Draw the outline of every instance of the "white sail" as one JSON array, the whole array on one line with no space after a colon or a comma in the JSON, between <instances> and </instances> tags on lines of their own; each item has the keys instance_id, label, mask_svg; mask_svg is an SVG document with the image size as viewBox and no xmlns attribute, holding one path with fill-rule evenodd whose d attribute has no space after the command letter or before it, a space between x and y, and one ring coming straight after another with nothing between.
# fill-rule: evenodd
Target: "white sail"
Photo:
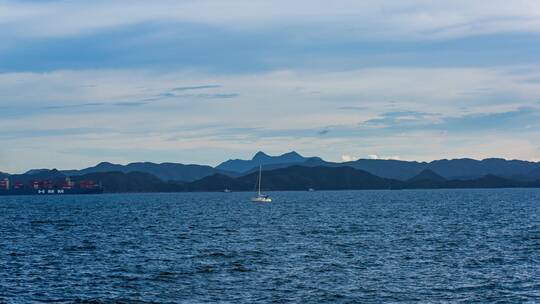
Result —
<instances>
[{"instance_id":1,"label":"white sail","mask_svg":"<svg viewBox=\"0 0 540 304\"><path fill-rule=\"evenodd\" d=\"M262 175L262 166L260 166L259 169L259 174L257 184L257 196L252 198L252 202L272 202L272 200L268 195L264 195L261 193Z\"/></svg>"}]
</instances>

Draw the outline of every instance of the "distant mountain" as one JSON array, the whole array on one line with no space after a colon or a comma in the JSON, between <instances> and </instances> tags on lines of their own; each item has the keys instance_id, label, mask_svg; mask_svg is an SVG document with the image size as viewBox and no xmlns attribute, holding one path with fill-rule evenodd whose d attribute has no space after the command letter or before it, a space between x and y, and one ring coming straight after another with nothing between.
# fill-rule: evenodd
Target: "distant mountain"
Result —
<instances>
[{"instance_id":1,"label":"distant mountain","mask_svg":"<svg viewBox=\"0 0 540 304\"><path fill-rule=\"evenodd\" d=\"M8 178L10 175L8 173L0 172L0 179Z\"/></svg>"},{"instance_id":2,"label":"distant mountain","mask_svg":"<svg viewBox=\"0 0 540 304\"><path fill-rule=\"evenodd\" d=\"M461 179L447 180L430 170L426 170L406 182L406 187L412 189L423 189L446 188L502 188L525 187L534 187L534 184L505 178L489 174L475 179L459 180Z\"/></svg>"},{"instance_id":3,"label":"distant mountain","mask_svg":"<svg viewBox=\"0 0 540 304\"><path fill-rule=\"evenodd\" d=\"M326 161L309 160L302 164L305 166L347 166L366 171L377 176L405 181L410 179L419 174L425 170L430 170L446 179L476 179L489 174L510 178L518 176L523 176L536 169L540 169L540 163L516 160L508 160L491 158L482 160L466 159L438 160L430 162L423 162L392 160L374 159L362 159L355 161L340 163L324 162Z\"/></svg>"},{"instance_id":4,"label":"distant mountain","mask_svg":"<svg viewBox=\"0 0 540 304\"><path fill-rule=\"evenodd\" d=\"M448 180L430 170L425 170L407 181L402 181L394 179L382 178L365 171L346 166L339 167L321 166L310 167L306 166L293 165L293 166L263 172L263 187L264 191L275 190L305 190L312 188L319 190L391 189L427 189L450 188L501 188L524 187L540 187L540 179L533 181L520 181L497 176L490 174L474 179L462 180L456 179ZM73 181L92 180L102 184L106 192L110 193L133 192L170 192L193 191L222 191L227 188L236 191L254 191L258 173L257 171L237 178L217 173L191 182L164 181L151 174L142 172L117 172L99 172L89 173L72 177ZM66 176L57 169L43 170L29 174L9 175L10 180L26 183L36 180L43 180L62 181Z\"/></svg>"},{"instance_id":5,"label":"distant mountain","mask_svg":"<svg viewBox=\"0 0 540 304\"><path fill-rule=\"evenodd\" d=\"M457 180L447 181L444 188L502 188L525 187L529 187L534 185L513 180L511 180L490 174L479 178L471 180Z\"/></svg>"},{"instance_id":6,"label":"distant mountain","mask_svg":"<svg viewBox=\"0 0 540 304\"><path fill-rule=\"evenodd\" d=\"M429 181L441 182L445 182L447 180L431 170L424 170L421 172L407 181L410 182Z\"/></svg>"},{"instance_id":7,"label":"distant mountain","mask_svg":"<svg viewBox=\"0 0 540 304\"><path fill-rule=\"evenodd\" d=\"M447 181L446 179L431 170L424 170L407 181L407 188L440 188L444 187Z\"/></svg>"},{"instance_id":8,"label":"distant mountain","mask_svg":"<svg viewBox=\"0 0 540 304\"><path fill-rule=\"evenodd\" d=\"M254 170L262 164L267 169L271 168L275 169L303 163L309 160L318 160L323 161L317 157L304 157L294 151L277 156L270 156L262 152L256 153L251 160L245 160L237 159L225 161L216 167L216 169L240 173L247 173Z\"/></svg>"},{"instance_id":9,"label":"distant mountain","mask_svg":"<svg viewBox=\"0 0 540 304\"><path fill-rule=\"evenodd\" d=\"M102 162L96 166L80 170L67 170L62 172L65 174L71 176L75 176L100 172L121 172L125 173L136 172L142 172L151 174L163 181L181 181L188 182L200 179L204 177L219 173L220 174L235 176L234 173L219 170L209 166L201 165L188 165L173 163L163 163L159 164L148 162L138 162L125 165L114 164L107 162Z\"/></svg>"},{"instance_id":10,"label":"distant mountain","mask_svg":"<svg viewBox=\"0 0 540 304\"><path fill-rule=\"evenodd\" d=\"M24 173L26 175L32 175L39 174L41 173L50 171L50 169L33 169L31 170L30 170Z\"/></svg>"},{"instance_id":11,"label":"distant mountain","mask_svg":"<svg viewBox=\"0 0 540 304\"><path fill-rule=\"evenodd\" d=\"M306 190L310 188L321 190L366 189L393 189L403 187L403 182L378 177L364 171L358 170L348 167L325 167L321 166L317 167L292 166L290 167L268 171L264 171L263 183L262 185L264 190ZM237 191L245 191L254 190L258 173L254 173L236 178L227 177L222 175L216 175L204 178L186 185L187 189L193 191L220 191L226 188Z\"/></svg>"},{"instance_id":12,"label":"distant mountain","mask_svg":"<svg viewBox=\"0 0 540 304\"><path fill-rule=\"evenodd\" d=\"M526 180L534 181L539 180L540 180L540 168L538 168L531 171L525 175Z\"/></svg>"},{"instance_id":13,"label":"distant mountain","mask_svg":"<svg viewBox=\"0 0 540 304\"><path fill-rule=\"evenodd\" d=\"M459 179L472 179L487 175L493 175L510 178L510 177L518 175L523 175L535 169L540 168L540 163L517 160L508 160L496 158L490 158L482 160L477 160L465 158L464 159L442 160L438 160L428 163L427 168L430 169L446 178Z\"/></svg>"},{"instance_id":14,"label":"distant mountain","mask_svg":"<svg viewBox=\"0 0 540 304\"><path fill-rule=\"evenodd\" d=\"M344 166L337 163L333 165L317 157L312 158L308 158L306 161L297 163L285 163L271 164L267 164L263 166L263 170L268 171L300 165L300 166L311 167L323 166L332 167L337 167ZM260 166L255 166L249 170L238 174L239 176L246 175L250 174L254 172L258 172Z\"/></svg>"},{"instance_id":15,"label":"distant mountain","mask_svg":"<svg viewBox=\"0 0 540 304\"><path fill-rule=\"evenodd\" d=\"M100 163L96 166L80 170L68 170L62 171L65 175L74 176L97 172L145 172L153 175L164 181L175 181L192 182L208 176L219 174L232 177L237 177L243 175L248 175L258 170L259 165L263 165L263 170L274 170L299 165L307 167L340 167L347 166L368 172L379 177L407 181L416 176L425 170L431 171L447 180L462 179L477 179L489 174L514 180L529 181L540 180L540 162L533 162L517 160L509 160L494 158L479 160L465 158L448 160L446 159L424 162L377 159L361 159L354 161L339 163L325 161L318 157L305 157L293 151L277 156L271 156L261 152L256 153L251 160L234 159L226 161L214 168L203 165L187 165L175 163L163 163L159 164L148 162L139 162L122 165L105 162ZM34 175L49 169L35 169L27 172L26 175Z\"/></svg>"},{"instance_id":16,"label":"distant mountain","mask_svg":"<svg viewBox=\"0 0 540 304\"><path fill-rule=\"evenodd\" d=\"M127 173L119 172L95 172L73 177L73 180L77 182L83 180L92 180L100 183L104 188L104 192L111 193L160 192L178 192L186 190L183 185L179 183L175 183L165 182L150 174L141 172L131 172Z\"/></svg>"},{"instance_id":17,"label":"distant mountain","mask_svg":"<svg viewBox=\"0 0 540 304\"><path fill-rule=\"evenodd\" d=\"M432 171L426 170L407 181L402 181L378 177L367 172L349 167L325 167L321 166L315 167L292 166L284 168L263 172L263 190L267 191L278 190L298 190L302 191L312 188L319 190L349 190L372 189L428 189L451 188L501 188L524 187L540 187L540 180L535 182L522 182L491 175L487 175L473 180L446 180ZM199 180L187 183L175 182L165 182L148 173L136 172L125 173L119 172L97 172L74 177L74 181L87 180L92 180L100 182L107 193L138 192L171 192L194 191L221 191L228 189L235 191L254 191L258 176L257 172L235 178L220 174L205 177Z\"/></svg>"},{"instance_id":18,"label":"distant mountain","mask_svg":"<svg viewBox=\"0 0 540 304\"><path fill-rule=\"evenodd\" d=\"M256 179L252 180L246 176L239 178L235 178L219 174L215 174L187 184L185 186L187 191L209 191L213 192L220 191L227 189L235 191L249 191L254 189Z\"/></svg>"},{"instance_id":19,"label":"distant mountain","mask_svg":"<svg viewBox=\"0 0 540 304\"><path fill-rule=\"evenodd\" d=\"M8 177L14 181L26 183L35 180L56 180L63 179L67 176L77 177L92 176L97 173L112 173L102 175L114 191L128 192L135 191L181 191L185 190L202 191L220 191L226 188L234 190L253 190L259 165L263 165L265 180L264 184L272 189L289 190L301 190L305 188L328 189L382 189L386 187L395 188L457 188L484 187L488 188L505 187L535 187L540 184L540 163L517 160L509 160L493 158L481 160L467 159L437 160L430 162L402 161L398 160L366 159L342 163L328 162L318 157L305 157L293 151L279 156L271 156L261 152L256 153L251 160L229 160L214 168L202 165L188 165L173 163L162 163L140 162L123 165L103 162L95 166L80 170L67 170L63 171L44 169L33 169L24 174L12 175L0 172L0 178ZM138 173L133 176L127 173Z\"/></svg>"},{"instance_id":20,"label":"distant mountain","mask_svg":"<svg viewBox=\"0 0 540 304\"><path fill-rule=\"evenodd\" d=\"M357 169L366 171L381 177L402 180L406 180L418 174L422 171L429 168L424 165L424 164L416 162L393 160L371 159L361 159L351 162L346 162L339 165L346 165Z\"/></svg>"},{"instance_id":21,"label":"distant mountain","mask_svg":"<svg viewBox=\"0 0 540 304\"><path fill-rule=\"evenodd\" d=\"M8 175L9 179L13 181L17 181L22 183L26 183L37 180L49 180L56 181L63 180L67 177L64 174L56 169L49 170L47 169L40 169L30 174L24 173L26 174L20 174Z\"/></svg>"},{"instance_id":22,"label":"distant mountain","mask_svg":"<svg viewBox=\"0 0 540 304\"><path fill-rule=\"evenodd\" d=\"M428 189L451 188L502 188L525 187L540 187L540 181L531 183L517 181L492 175L487 175L476 179L464 180L447 180L430 170L425 170L407 181L403 181L378 177L365 171L347 167L327 167L323 166L313 167L294 166L263 172L263 187L264 191L279 190L306 190L310 188L321 190L348 190L371 189ZM258 173L253 173L235 178L218 174L204 178L200 180L185 184L185 191L220 191L227 189L238 191L254 191Z\"/></svg>"}]
</instances>

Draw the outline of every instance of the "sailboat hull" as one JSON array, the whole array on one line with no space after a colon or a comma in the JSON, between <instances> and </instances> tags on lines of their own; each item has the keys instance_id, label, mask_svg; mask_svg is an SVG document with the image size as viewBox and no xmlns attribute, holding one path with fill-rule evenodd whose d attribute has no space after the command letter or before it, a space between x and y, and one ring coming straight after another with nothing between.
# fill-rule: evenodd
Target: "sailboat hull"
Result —
<instances>
[{"instance_id":1,"label":"sailboat hull","mask_svg":"<svg viewBox=\"0 0 540 304\"><path fill-rule=\"evenodd\" d=\"M267 203L272 202L272 199L268 197L255 197L250 200L253 202Z\"/></svg>"}]
</instances>

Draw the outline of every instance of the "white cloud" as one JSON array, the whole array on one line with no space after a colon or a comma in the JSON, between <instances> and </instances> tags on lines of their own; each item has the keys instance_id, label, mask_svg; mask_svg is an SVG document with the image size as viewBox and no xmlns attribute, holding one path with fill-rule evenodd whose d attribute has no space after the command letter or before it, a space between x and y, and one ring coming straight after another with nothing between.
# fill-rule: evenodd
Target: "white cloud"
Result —
<instances>
[{"instance_id":1,"label":"white cloud","mask_svg":"<svg viewBox=\"0 0 540 304\"><path fill-rule=\"evenodd\" d=\"M2 138L0 170L21 170L36 166L63 167L76 165L76 156L61 156L69 149L89 150L110 149L122 151L133 149L147 152L148 157L140 160L141 155L126 153L122 160L117 152L112 159L96 153L94 157L86 156L80 161L86 164L107 159L122 162L137 160L218 163L225 155L232 157L262 150L275 154L297 149L307 155L319 155L339 162L344 151L354 151L355 155L377 154L381 158L397 158L425 160L444 157L480 157L497 156L534 159L540 158L535 141L539 134L534 128L525 129L518 137L514 133L480 134L473 128L467 131L471 134L450 135L441 130L421 130L386 133L358 133L359 124L387 112L402 111L431 112L443 116L459 117L473 113L502 113L524 107L539 107L540 87L527 79L538 77L537 69L530 66L527 73L516 73L510 68L401 68L367 69L343 72L281 71L257 74L214 75L191 71L164 73L142 70L109 70L59 71L47 73L0 73L0 130L6 134L19 132L17 137ZM153 100L174 87L205 86L200 93L237 93L236 97L223 100L196 98L168 98ZM73 129L90 130L85 133L47 136L47 130ZM55 109L41 109L45 106L92 104L100 104L81 108ZM114 103L151 100L147 105L118 107ZM20 134L21 130L39 131L40 139ZM23 151L39 151L43 157L36 160ZM515 144L524 149L505 147L502 143ZM322 129L331 131L323 137L317 134ZM346 154L345 159L357 159L354 155ZM176 153L173 159L166 151ZM342 110L347 107L361 110ZM493 96L506 96L499 100Z\"/></svg>"},{"instance_id":2,"label":"white cloud","mask_svg":"<svg viewBox=\"0 0 540 304\"><path fill-rule=\"evenodd\" d=\"M349 162L358 160L358 158L350 155L349 154L345 154L341 156L341 161L345 162Z\"/></svg>"},{"instance_id":3,"label":"white cloud","mask_svg":"<svg viewBox=\"0 0 540 304\"><path fill-rule=\"evenodd\" d=\"M346 0L334 2L319 0L306 0L290 1L236 0L226 1L214 0L180 1L165 0L159 1L124 0L114 1L97 0L95 1L62 1L32 2L0 1L0 25L4 30L19 36L57 36L76 35L113 28L145 23L196 23L227 28L238 31L251 31L255 29L281 28L290 25L321 26L343 35L360 38L422 39L442 38L510 32L540 32L540 3L534 0L506 1L502 0L482 1L424 1L418 0L390 1L358 1ZM324 31L317 31L319 35L325 35Z\"/></svg>"},{"instance_id":4,"label":"white cloud","mask_svg":"<svg viewBox=\"0 0 540 304\"><path fill-rule=\"evenodd\" d=\"M114 161L161 160L216 163L224 156L247 155L254 150L264 150L271 153L299 150L308 155L319 155L331 160L356 159L355 155L341 154L344 150L375 158L398 158L423 160L444 157L477 157L500 156L512 158L540 159L537 142L539 135L534 123L527 122L521 134L510 131L497 134L482 133L470 127L469 134L450 134L444 130L395 130L391 133L380 133L393 122L384 119L387 112L405 111L433 114L420 117L403 115L396 120L436 123L440 118L540 108L539 66L524 66L488 68L417 68L413 67L356 69L337 72L314 70L286 70L247 74L213 74L202 71L110 70L60 70L44 73L0 73L0 171L44 166L57 167L74 167L103 160L104 155L112 155ZM181 37L194 23L212 31L216 29L258 37L258 33L280 33L293 45L306 46L305 41L326 39L330 46L339 46L332 41L379 40L402 40L447 39L487 34L540 33L540 2L535 0L451 1L432 1L410 0L398 1L250 0L144 1L140 0L96 1L0 1L0 50L18 54L18 48L41 44L49 38L77 37L95 33L113 33L133 26L150 24L155 30L151 35ZM199 93L170 93L174 87L200 87ZM52 131L69 128L89 131L59 136ZM66 153L70 148L83 152L101 150L104 154L90 153L83 157ZM105 151L126 151L130 149L147 152L147 159L132 153L109 153ZM168 158L167 150L178 154L174 159ZM265 53L259 57L269 61L275 60ZM43 158L34 158L33 153L38 149ZM31 133L39 134L43 140L36 140ZM313 61L326 61L316 54ZM29 64L14 69L35 68ZM379 118L379 124L364 124ZM322 130L328 130L324 137L317 134ZM108 132L91 132L105 128ZM442 60L441 65L453 62Z\"/></svg>"},{"instance_id":5,"label":"white cloud","mask_svg":"<svg viewBox=\"0 0 540 304\"><path fill-rule=\"evenodd\" d=\"M522 107L535 106L540 96L540 85L528 80L540 77L535 67L531 66L530 72L514 73L512 67L496 68L370 68L343 72L305 71L279 71L254 74L220 75L189 71L158 73L147 70L104 70L58 71L47 73L0 73L0 106L20 107L24 106L34 108L45 105L78 105L88 103L113 103L163 99L153 104L169 107L179 104L189 104L190 108L182 111L203 111L207 115L216 115L225 120L230 114L233 122L240 118L276 126L293 124L299 127L319 127L327 125L357 123L374 117L384 111L413 111L453 115L510 111ZM180 98L165 98L162 94L180 86L203 86L208 84L214 84L209 88L198 90L202 95L220 94L234 98L227 98L227 102L202 100L194 94L188 96L181 94ZM256 114L273 115L273 120L260 120ZM362 111L342 109L362 107ZM222 108L224 112L216 113L215 108ZM297 113L303 113L299 120ZM276 118L281 124L275 124Z\"/></svg>"},{"instance_id":6,"label":"white cloud","mask_svg":"<svg viewBox=\"0 0 540 304\"><path fill-rule=\"evenodd\" d=\"M377 159L390 160L400 160L401 158L401 157L397 155L386 157L381 157L376 154L369 154L368 157L368 159L377 160Z\"/></svg>"}]
</instances>

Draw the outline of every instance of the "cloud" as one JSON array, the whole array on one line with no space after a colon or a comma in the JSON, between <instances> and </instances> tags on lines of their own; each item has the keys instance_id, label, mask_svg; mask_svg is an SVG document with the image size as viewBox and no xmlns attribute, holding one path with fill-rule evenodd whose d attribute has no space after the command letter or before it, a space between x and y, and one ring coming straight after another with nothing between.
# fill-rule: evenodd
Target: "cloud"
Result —
<instances>
[{"instance_id":1,"label":"cloud","mask_svg":"<svg viewBox=\"0 0 540 304\"><path fill-rule=\"evenodd\" d=\"M187 94L177 95L176 97L192 98L213 99L227 99L234 98L240 96L240 94L236 93L216 93L214 94Z\"/></svg>"},{"instance_id":2,"label":"cloud","mask_svg":"<svg viewBox=\"0 0 540 304\"><path fill-rule=\"evenodd\" d=\"M166 92L160 94L161 97L172 98L189 98L212 99L228 99L237 97L240 95L237 93L209 93L187 94L188 93L177 94L177 92L183 92L187 91L200 90L217 89L222 87L222 85L196 85L194 86L187 86L177 87L173 88Z\"/></svg>"},{"instance_id":3,"label":"cloud","mask_svg":"<svg viewBox=\"0 0 540 304\"><path fill-rule=\"evenodd\" d=\"M85 103L81 104L61 105L54 105L42 106L41 109L49 110L68 109L73 109L91 107L115 106L125 107L123 106L129 107L145 105L149 103L148 101L124 101L126 102L121 102L107 103L103 102Z\"/></svg>"},{"instance_id":4,"label":"cloud","mask_svg":"<svg viewBox=\"0 0 540 304\"><path fill-rule=\"evenodd\" d=\"M345 162L349 162L358 160L358 158L350 155L349 154L345 154L341 156L341 161Z\"/></svg>"},{"instance_id":5,"label":"cloud","mask_svg":"<svg viewBox=\"0 0 540 304\"><path fill-rule=\"evenodd\" d=\"M537 74L534 69L526 74L513 72L513 68L379 68L375 69L363 69L340 72L290 70L240 75L219 75L179 71L160 74L150 70L95 70L61 71L46 73L0 73L0 105L8 111L42 108L52 109L86 107L149 105L154 110L176 108L171 102L173 97L187 99L181 104L192 107L189 112L203 110L189 99L234 99L235 105L230 105L215 114L221 120L241 121L254 119L257 124L276 126L276 120L287 129L326 129L330 126L354 125L360 122L373 126L410 126L440 123L444 117L479 116L528 109L532 110L539 107L540 87L523 80ZM180 81L195 82L209 81L222 83L231 92L176 94L164 98L159 96ZM271 121L256 119L260 113L274 117ZM315 97L307 92L317 89L322 93ZM306 87L305 93L294 89L300 85ZM362 111L344 111L340 109L351 107ZM150 103L161 99L167 102ZM85 86L89 82L93 86Z\"/></svg>"},{"instance_id":6,"label":"cloud","mask_svg":"<svg viewBox=\"0 0 540 304\"><path fill-rule=\"evenodd\" d=\"M74 104L68 105L54 105L42 106L41 109L50 110L67 109L80 108L91 107L102 106L106 104L99 102L95 102L93 103Z\"/></svg>"},{"instance_id":7,"label":"cloud","mask_svg":"<svg viewBox=\"0 0 540 304\"><path fill-rule=\"evenodd\" d=\"M173 93L169 92L163 92L165 93L161 93L160 96L161 97L169 98L178 96Z\"/></svg>"},{"instance_id":8,"label":"cloud","mask_svg":"<svg viewBox=\"0 0 540 304\"><path fill-rule=\"evenodd\" d=\"M368 159L375 160L380 160L378 159L387 160L401 160L401 157L397 155L393 156L385 157L381 157L376 154L369 154L368 157Z\"/></svg>"},{"instance_id":9,"label":"cloud","mask_svg":"<svg viewBox=\"0 0 540 304\"><path fill-rule=\"evenodd\" d=\"M244 73L286 69L347 70L371 67L424 67L503 66L535 62L539 51L537 41L540 34L538 11L539 4L535 1L520 1L520 6L500 0L487 4L476 1L431 2L421 1L340 1L339 6L320 0L300 0L293 3L282 1L234 1L227 6L220 1L129 1L125 0L111 1L98 0L93 2L75 1L0 1L0 71L39 71L43 72L74 69L155 68L168 72L180 69L206 71L217 75L225 73ZM198 83L188 79L184 84L173 83L171 87L188 90L210 89L222 83ZM313 96L321 90L312 89Z\"/></svg>"},{"instance_id":10,"label":"cloud","mask_svg":"<svg viewBox=\"0 0 540 304\"><path fill-rule=\"evenodd\" d=\"M425 129L436 130L442 130L448 132L464 132L492 130L516 130L534 126L540 127L539 121L540 117L540 108L534 107L523 107L518 109L503 110L492 113L478 113L470 114L464 113L457 115L447 115L410 111L387 112L380 114L380 118L369 119L361 124L362 127L385 129L391 132L400 132Z\"/></svg>"},{"instance_id":11,"label":"cloud","mask_svg":"<svg viewBox=\"0 0 540 304\"><path fill-rule=\"evenodd\" d=\"M195 90L208 89L219 88L222 86L218 85L200 85L198 86L191 86L177 87L170 90L173 91L182 91Z\"/></svg>"},{"instance_id":12,"label":"cloud","mask_svg":"<svg viewBox=\"0 0 540 304\"><path fill-rule=\"evenodd\" d=\"M324 135L328 134L330 131L331 130L325 129L317 132L319 136L320 134L321 136Z\"/></svg>"},{"instance_id":13,"label":"cloud","mask_svg":"<svg viewBox=\"0 0 540 304\"><path fill-rule=\"evenodd\" d=\"M502 111L497 113L464 115L460 117L447 117L440 123L433 126L434 129L439 129L454 132L466 132L486 130L511 131L516 131L524 129L531 128L531 126L540 127L540 108L530 107L522 107L517 109L508 111Z\"/></svg>"},{"instance_id":14,"label":"cloud","mask_svg":"<svg viewBox=\"0 0 540 304\"><path fill-rule=\"evenodd\" d=\"M45 137L49 138L56 137L82 136L107 133L112 131L112 129L106 128L69 128L53 129L25 129L4 131L0 131L0 138L6 140L10 139L33 138Z\"/></svg>"},{"instance_id":15,"label":"cloud","mask_svg":"<svg viewBox=\"0 0 540 304\"><path fill-rule=\"evenodd\" d=\"M341 106L343 107L338 107L339 110L358 111L365 111L369 109L367 106Z\"/></svg>"},{"instance_id":16,"label":"cloud","mask_svg":"<svg viewBox=\"0 0 540 304\"><path fill-rule=\"evenodd\" d=\"M113 103L114 106L127 107L132 107L146 105L150 103L147 101L129 101L127 102L117 102Z\"/></svg>"},{"instance_id":17,"label":"cloud","mask_svg":"<svg viewBox=\"0 0 540 304\"><path fill-rule=\"evenodd\" d=\"M379 118L370 119L362 123L362 125L366 126L389 127L396 128L416 126L425 126L429 124L437 123L437 119L439 119L440 114L412 111L394 111L382 113Z\"/></svg>"},{"instance_id":18,"label":"cloud","mask_svg":"<svg viewBox=\"0 0 540 304\"><path fill-rule=\"evenodd\" d=\"M436 158L501 156L513 158L538 159L539 113L540 87L524 80L536 75L535 65L517 71L517 67L491 68L385 68L350 70L342 72L291 70L242 74L219 74L189 71L161 73L154 70L68 70L45 73L0 73L0 129L15 136L4 135L2 142L3 155L10 168L27 169L32 166L64 167L63 162L77 164L76 157L62 154L67 148L124 150L141 149L146 157L116 154L114 161L121 162L141 160L218 163L224 156L246 156L255 148L277 153L297 149L308 155L317 155L329 160L341 161L342 151L354 151L349 160L362 155L376 154L383 159L399 155L402 159L427 160ZM186 91L191 97L160 97L161 93L176 87L178 83L218 83L223 87L210 91ZM55 135L49 130L78 129L97 129L110 126L109 132ZM223 102L206 101L200 94L229 94L223 88L237 93ZM104 159L97 154L93 157L89 154L81 157L80 163L96 163ZM30 149L48 156L38 160L31 159ZM343 107L366 107L360 111L339 109ZM43 130L39 141L34 140L37 130ZM28 137L17 130L33 130ZM147 102L144 106L135 106Z\"/></svg>"},{"instance_id":19,"label":"cloud","mask_svg":"<svg viewBox=\"0 0 540 304\"><path fill-rule=\"evenodd\" d=\"M387 160L399 160L401 159L400 156L395 155L397 156L383 157L379 157L378 155L374 154L370 154L366 157L369 159L374 160L382 159ZM361 159L358 157L352 156L348 154L346 154L341 156L341 160L344 162L348 162L355 161Z\"/></svg>"},{"instance_id":20,"label":"cloud","mask_svg":"<svg viewBox=\"0 0 540 304\"><path fill-rule=\"evenodd\" d=\"M287 29L318 26L323 28L334 28L332 32L344 35L376 39L380 37L396 39L416 39L453 37L521 31L526 32L538 32L540 28L538 21L540 6L537 1L531 0L520 1L518 5L504 0L495 0L488 2L454 1L450 3L444 2L427 2L418 0L398 1L341 1L339 6L322 0L300 0L293 3L284 0L262 1L235 0L224 3L218 0L186 1L112 1L98 0L90 2L69 2L63 1L31 2L4 1L0 3L0 19L6 32L12 35L23 36L53 37L78 35L147 23L176 24L192 23L238 31L249 31L272 28ZM330 35L323 30L314 30L320 35Z\"/></svg>"},{"instance_id":21,"label":"cloud","mask_svg":"<svg viewBox=\"0 0 540 304\"><path fill-rule=\"evenodd\" d=\"M240 94L236 93L212 93L190 94L176 94L168 92L166 93L162 93L160 96L168 98L187 98L208 99L227 99L234 98L240 96Z\"/></svg>"},{"instance_id":22,"label":"cloud","mask_svg":"<svg viewBox=\"0 0 540 304\"><path fill-rule=\"evenodd\" d=\"M145 105L149 104L149 101L126 101L122 102L115 102L111 103L101 102L85 103L81 104L59 105L49 105L40 107L39 109L46 110L74 110L86 108L107 107L115 106L118 107L133 107Z\"/></svg>"},{"instance_id":23,"label":"cloud","mask_svg":"<svg viewBox=\"0 0 540 304\"><path fill-rule=\"evenodd\" d=\"M28 1L0 0L0 129L6 132L2 144L2 160L15 168L36 165L57 165L100 162L98 150L130 151L134 149L146 152L133 156L129 153L112 153L116 160L155 160L220 162L222 155L248 155L254 148L280 153L290 149L339 161L342 151L354 151L355 155L377 154L381 158L398 155L406 159L427 159L458 156L482 157L487 156L538 159L540 95L538 59L540 30L540 4L535 0L513 1L430 1L415 0L393 1L340 1L338 5L324 0L272 1L246 0L154 1L132 0L104 1ZM113 125L111 132L76 134L71 129L91 130ZM89 152L79 158L62 152L73 146ZM30 151L37 151L47 156L35 161ZM40 142L29 137L40 135Z\"/></svg>"}]
</instances>

